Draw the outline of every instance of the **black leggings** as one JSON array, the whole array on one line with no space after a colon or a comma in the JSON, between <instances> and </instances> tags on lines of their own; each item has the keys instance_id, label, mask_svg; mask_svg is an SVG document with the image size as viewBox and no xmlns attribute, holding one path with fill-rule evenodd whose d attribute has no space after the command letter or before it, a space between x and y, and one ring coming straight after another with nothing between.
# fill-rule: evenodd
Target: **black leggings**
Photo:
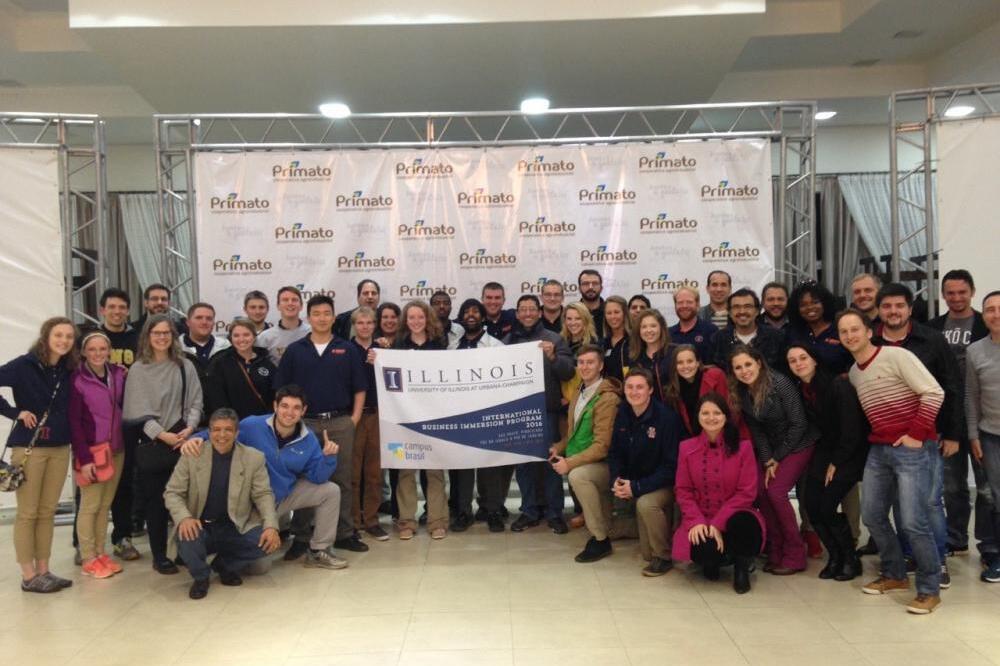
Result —
<instances>
[{"instance_id":1,"label":"black leggings","mask_svg":"<svg viewBox=\"0 0 1000 666\"><path fill-rule=\"evenodd\" d=\"M710 538L700 544L692 544L691 549L691 560L707 568L719 567L725 554L735 557L753 557L760 552L762 541L762 534L760 525L755 515L747 511L738 511L731 516L727 522L724 532L724 550L720 554L715 538Z\"/></svg>"},{"instance_id":2,"label":"black leggings","mask_svg":"<svg viewBox=\"0 0 1000 666\"><path fill-rule=\"evenodd\" d=\"M169 514L164 504L163 493L173 471L152 473L140 470L138 480L145 502L145 512L150 548L154 563L163 563L167 561L166 549Z\"/></svg>"},{"instance_id":3,"label":"black leggings","mask_svg":"<svg viewBox=\"0 0 1000 666\"><path fill-rule=\"evenodd\" d=\"M832 480L828 485L824 485L824 479L809 476L806 480L805 508L811 522L814 526L818 524L833 529L844 517L837 511L843 499L854 486L855 482Z\"/></svg>"}]
</instances>

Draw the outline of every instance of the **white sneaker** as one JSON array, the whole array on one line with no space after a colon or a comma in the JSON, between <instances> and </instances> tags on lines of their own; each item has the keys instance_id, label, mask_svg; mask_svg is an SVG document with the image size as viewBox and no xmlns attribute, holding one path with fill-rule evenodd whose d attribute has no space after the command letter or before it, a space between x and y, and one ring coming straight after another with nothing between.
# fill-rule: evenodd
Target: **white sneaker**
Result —
<instances>
[{"instance_id":1,"label":"white sneaker","mask_svg":"<svg viewBox=\"0 0 1000 666\"><path fill-rule=\"evenodd\" d=\"M314 551L310 549L306 555L304 566L313 568L342 569L348 567L348 562L344 559L332 553L329 549L318 551Z\"/></svg>"}]
</instances>

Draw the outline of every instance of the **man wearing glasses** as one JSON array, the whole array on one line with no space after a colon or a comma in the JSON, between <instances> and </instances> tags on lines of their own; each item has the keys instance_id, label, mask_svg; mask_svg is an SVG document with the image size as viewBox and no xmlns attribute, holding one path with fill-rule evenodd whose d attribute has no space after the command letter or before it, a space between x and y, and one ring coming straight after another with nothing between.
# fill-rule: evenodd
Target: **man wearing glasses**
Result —
<instances>
[{"instance_id":1,"label":"man wearing glasses","mask_svg":"<svg viewBox=\"0 0 1000 666\"><path fill-rule=\"evenodd\" d=\"M756 293L748 288L741 288L730 295L727 302L728 313L732 323L718 332L713 340L712 362L722 368L728 367L729 352L736 344L746 344L758 350L764 357L770 367L779 370L784 368L784 336L779 330L772 327L759 325L757 316L760 311L760 300Z\"/></svg>"}]
</instances>

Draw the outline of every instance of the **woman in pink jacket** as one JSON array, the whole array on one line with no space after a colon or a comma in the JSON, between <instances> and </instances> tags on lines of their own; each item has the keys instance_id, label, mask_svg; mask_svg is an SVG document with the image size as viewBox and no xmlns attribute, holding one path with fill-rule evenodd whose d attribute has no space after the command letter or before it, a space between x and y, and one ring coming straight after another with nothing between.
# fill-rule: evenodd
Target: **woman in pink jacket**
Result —
<instances>
[{"instance_id":1,"label":"woman in pink jacket","mask_svg":"<svg viewBox=\"0 0 1000 666\"><path fill-rule=\"evenodd\" d=\"M108 362L111 341L101 331L86 334L82 341L81 350L84 360L73 373L69 405L69 415L71 438L75 467L90 483L80 488L81 498L77 521L83 574L97 578L106 578L122 571L122 567L105 553L109 510L121 477L124 455L122 424L122 407L125 379L125 369ZM109 443L112 455L113 477L102 482L97 481L94 458L90 447L105 442Z\"/></svg>"},{"instance_id":2,"label":"woman in pink jacket","mask_svg":"<svg viewBox=\"0 0 1000 666\"><path fill-rule=\"evenodd\" d=\"M700 565L706 578L717 581L723 559L731 559L734 565L733 589L740 594L750 591L750 569L753 558L761 551L765 530L763 518L753 505L757 494L758 470L752 443L740 437L737 429L731 420L730 409L724 397L715 392L704 395L699 401L697 418L702 430L700 435L681 442L675 486L675 497L682 514L681 524L673 539L673 556L675 560L691 560Z\"/></svg>"}]
</instances>

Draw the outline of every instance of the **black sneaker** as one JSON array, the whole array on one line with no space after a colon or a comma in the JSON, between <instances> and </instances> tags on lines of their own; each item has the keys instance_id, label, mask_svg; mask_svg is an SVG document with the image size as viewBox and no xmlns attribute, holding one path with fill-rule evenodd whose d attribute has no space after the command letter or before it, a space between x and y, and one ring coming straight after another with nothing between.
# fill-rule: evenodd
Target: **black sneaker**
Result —
<instances>
[{"instance_id":1,"label":"black sneaker","mask_svg":"<svg viewBox=\"0 0 1000 666\"><path fill-rule=\"evenodd\" d=\"M334 548L354 552L367 552L370 547L363 543L357 533L356 533L347 538L339 539L334 542Z\"/></svg>"},{"instance_id":2,"label":"black sneaker","mask_svg":"<svg viewBox=\"0 0 1000 666\"><path fill-rule=\"evenodd\" d=\"M291 546L288 549L283 556L283 561L293 561L297 560L305 555L309 547L307 542L301 541L293 541Z\"/></svg>"},{"instance_id":3,"label":"black sneaker","mask_svg":"<svg viewBox=\"0 0 1000 666\"><path fill-rule=\"evenodd\" d=\"M950 544L946 544L946 555L949 557L960 556L964 556L969 554L969 549L967 544L964 546L960 546L948 543Z\"/></svg>"},{"instance_id":4,"label":"black sneaker","mask_svg":"<svg viewBox=\"0 0 1000 666\"><path fill-rule=\"evenodd\" d=\"M642 575L648 577L654 577L661 576L670 571L673 567L672 561L668 559L664 559L657 557L653 557L650 562L642 571Z\"/></svg>"},{"instance_id":5,"label":"black sneaker","mask_svg":"<svg viewBox=\"0 0 1000 666\"><path fill-rule=\"evenodd\" d=\"M856 553L858 557L869 556L878 554L878 550L873 538L869 537L868 542L863 546L857 549Z\"/></svg>"},{"instance_id":6,"label":"black sneaker","mask_svg":"<svg viewBox=\"0 0 1000 666\"><path fill-rule=\"evenodd\" d=\"M371 537L378 541L385 541L389 540L389 534L379 525L374 525L364 529L364 532Z\"/></svg>"},{"instance_id":7,"label":"black sneaker","mask_svg":"<svg viewBox=\"0 0 1000 666\"><path fill-rule=\"evenodd\" d=\"M540 524L541 520L538 518L532 519L523 514L522 514L512 523L510 528L512 532L521 532L526 529L534 527Z\"/></svg>"},{"instance_id":8,"label":"black sneaker","mask_svg":"<svg viewBox=\"0 0 1000 666\"><path fill-rule=\"evenodd\" d=\"M592 536L587 542L583 550L574 558L577 563L588 563L595 562L612 554L612 546L609 538L599 541Z\"/></svg>"},{"instance_id":9,"label":"black sneaker","mask_svg":"<svg viewBox=\"0 0 1000 666\"><path fill-rule=\"evenodd\" d=\"M163 575L173 575L179 573L179 569L173 561L169 560L165 560L161 562L154 562L153 565L154 570Z\"/></svg>"},{"instance_id":10,"label":"black sneaker","mask_svg":"<svg viewBox=\"0 0 1000 666\"><path fill-rule=\"evenodd\" d=\"M189 590L189 598L196 600L204 598L207 595L210 584L209 579L202 580L194 580Z\"/></svg>"},{"instance_id":11,"label":"black sneaker","mask_svg":"<svg viewBox=\"0 0 1000 666\"><path fill-rule=\"evenodd\" d=\"M480 506L477 510L474 516L475 522L488 522L488 513L485 508Z\"/></svg>"},{"instance_id":12,"label":"black sneaker","mask_svg":"<svg viewBox=\"0 0 1000 666\"><path fill-rule=\"evenodd\" d=\"M495 533L504 532L506 527L501 513L497 512L495 513L489 513L487 517L488 530Z\"/></svg>"},{"instance_id":13,"label":"black sneaker","mask_svg":"<svg viewBox=\"0 0 1000 666\"><path fill-rule=\"evenodd\" d=\"M947 565L943 564L941 567L941 571L939 579L939 587L942 589L947 589L951 587L951 580Z\"/></svg>"},{"instance_id":14,"label":"black sneaker","mask_svg":"<svg viewBox=\"0 0 1000 666\"><path fill-rule=\"evenodd\" d=\"M547 523L553 533L561 535L569 533L569 528L565 520L561 517L547 519Z\"/></svg>"},{"instance_id":15,"label":"black sneaker","mask_svg":"<svg viewBox=\"0 0 1000 666\"><path fill-rule=\"evenodd\" d=\"M466 514L462 513L457 515L455 519L451 523L449 529L454 532L464 532L473 524L473 520Z\"/></svg>"}]
</instances>

